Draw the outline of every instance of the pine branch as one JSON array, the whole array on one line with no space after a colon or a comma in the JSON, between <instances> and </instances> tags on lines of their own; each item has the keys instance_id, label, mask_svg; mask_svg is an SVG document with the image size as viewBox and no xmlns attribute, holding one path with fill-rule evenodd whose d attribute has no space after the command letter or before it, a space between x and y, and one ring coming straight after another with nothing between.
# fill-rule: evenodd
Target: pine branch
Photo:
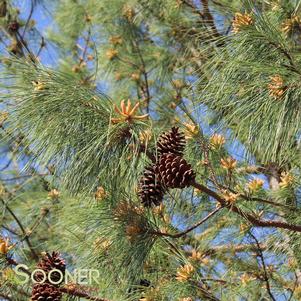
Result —
<instances>
[{"instance_id":1,"label":"pine branch","mask_svg":"<svg viewBox=\"0 0 301 301\"><path fill-rule=\"evenodd\" d=\"M208 254L208 253L210 254L218 252L228 252L226 251L235 252L244 252L253 251L258 247L253 244L243 244L239 245L223 245L210 248L209 250L204 253ZM269 247L265 244L260 244L261 251L262 250L264 250L268 248Z\"/></svg>"},{"instance_id":2,"label":"pine branch","mask_svg":"<svg viewBox=\"0 0 301 301\"><path fill-rule=\"evenodd\" d=\"M215 282L220 283L224 285L233 285L233 283L222 279L208 278L201 278L201 281L208 282L206 281L211 282Z\"/></svg>"},{"instance_id":3,"label":"pine branch","mask_svg":"<svg viewBox=\"0 0 301 301\"><path fill-rule=\"evenodd\" d=\"M236 245L228 244L226 245L222 245L211 247L203 252L204 256L209 256L213 255L217 253L227 253L227 252L231 253L250 252L255 252L253 251L257 250L257 245L251 244L244 244ZM260 244L261 249L264 250L268 248L269 247L265 244ZM185 253L189 256L191 256L192 252L192 250L185 251Z\"/></svg>"},{"instance_id":4,"label":"pine branch","mask_svg":"<svg viewBox=\"0 0 301 301\"><path fill-rule=\"evenodd\" d=\"M17 232L10 228L5 225L2 224L1 227L12 234L18 236L20 236Z\"/></svg>"},{"instance_id":5,"label":"pine branch","mask_svg":"<svg viewBox=\"0 0 301 301\"><path fill-rule=\"evenodd\" d=\"M296 211L297 209L296 207L280 203L267 199L257 198L259 197L254 197L242 194L239 194L240 197L245 200L269 204L274 206L277 207L281 207L292 211ZM229 187L219 184L219 187L230 191L233 193L237 193L235 190Z\"/></svg>"},{"instance_id":6,"label":"pine branch","mask_svg":"<svg viewBox=\"0 0 301 301\"><path fill-rule=\"evenodd\" d=\"M80 298L84 298L88 300L97 301L110 301L110 300L103 298L90 296L89 294L77 289L72 289L74 288L69 289L65 287L60 289L61 292L67 294L71 296L79 297Z\"/></svg>"},{"instance_id":7,"label":"pine branch","mask_svg":"<svg viewBox=\"0 0 301 301\"><path fill-rule=\"evenodd\" d=\"M295 62L294 62L293 58L289 52L285 49L279 45L271 41L269 42L271 46L275 47L280 53L284 55L289 62L290 65L285 67L288 67L289 70L294 72L300 75L301 73L296 66ZM283 66L285 66L284 64Z\"/></svg>"},{"instance_id":8,"label":"pine branch","mask_svg":"<svg viewBox=\"0 0 301 301\"><path fill-rule=\"evenodd\" d=\"M13 160L14 159L9 159L5 165L1 168L0 167L0 171L3 171L9 167Z\"/></svg>"},{"instance_id":9,"label":"pine branch","mask_svg":"<svg viewBox=\"0 0 301 301\"><path fill-rule=\"evenodd\" d=\"M285 229L298 232L301 232L301 225L295 225L280 221L264 220L259 219L250 214L245 212L236 206L235 205L231 205L229 206L225 200L219 195L205 186L201 184L197 183L192 183L192 186L196 188L217 200L221 205L221 206L226 208L230 211L235 213L239 215L250 222L253 226L263 227L267 227Z\"/></svg>"},{"instance_id":10,"label":"pine branch","mask_svg":"<svg viewBox=\"0 0 301 301\"><path fill-rule=\"evenodd\" d=\"M49 209L45 208L43 208L41 209L41 213L40 215L36 220L31 227L26 233L26 235L19 241L21 242L27 238L29 238L37 227L40 225L43 220L47 215L49 213Z\"/></svg>"},{"instance_id":11,"label":"pine branch","mask_svg":"<svg viewBox=\"0 0 301 301\"><path fill-rule=\"evenodd\" d=\"M35 56L38 60L38 58L39 56L46 45L45 40L46 39L42 36L41 35L41 40L39 48Z\"/></svg>"},{"instance_id":12,"label":"pine branch","mask_svg":"<svg viewBox=\"0 0 301 301\"><path fill-rule=\"evenodd\" d=\"M138 151L141 153L145 153L148 158L153 162L151 163L155 163L156 162L156 158L154 154L147 149L145 145L141 144L140 143Z\"/></svg>"},{"instance_id":13,"label":"pine branch","mask_svg":"<svg viewBox=\"0 0 301 301\"><path fill-rule=\"evenodd\" d=\"M6 260L8 264L13 266L17 266L20 264L17 261L10 257L6 256ZM31 276L31 272L27 269L23 267L20 267L20 271L21 270L28 275Z\"/></svg>"},{"instance_id":14,"label":"pine branch","mask_svg":"<svg viewBox=\"0 0 301 301\"><path fill-rule=\"evenodd\" d=\"M215 187L220 187L220 185L218 181L211 161L209 158L209 146L206 140L205 139L204 132L203 130L189 111L185 106L184 104L181 108L183 111L191 121L199 130L197 135L198 141L199 139L200 148L202 149L204 156L205 161L210 173L210 177L212 178L212 182L217 186Z\"/></svg>"},{"instance_id":15,"label":"pine branch","mask_svg":"<svg viewBox=\"0 0 301 301\"><path fill-rule=\"evenodd\" d=\"M145 97L144 101L146 102L147 106L147 113L149 113L149 103L151 98L150 93L149 85L148 80L148 75L146 69L146 64L140 49L139 43L133 39L133 43L134 47L138 54L142 67L142 72L144 79L144 87L142 87L142 91L146 94Z\"/></svg>"},{"instance_id":16,"label":"pine branch","mask_svg":"<svg viewBox=\"0 0 301 301\"><path fill-rule=\"evenodd\" d=\"M0 292L0 297L4 299L9 301L13 301L13 299L8 295L1 293Z\"/></svg>"},{"instance_id":17,"label":"pine branch","mask_svg":"<svg viewBox=\"0 0 301 301\"><path fill-rule=\"evenodd\" d=\"M24 238L31 252L32 256L35 260L39 260L37 259L39 258L30 241L28 237L25 229L18 217L16 215L6 203L2 198L1 201L2 203L6 209L12 216L18 225L22 232L24 236Z\"/></svg>"},{"instance_id":18,"label":"pine branch","mask_svg":"<svg viewBox=\"0 0 301 301\"><path fill-rule=\"evenodd\" d=\"M173 238L179 238L183 236L184 236L198 227L204 223L209 219L212 217L222 209L222 207L218 207L220 208L217 208L210 213L204 218L200 221L196 223L196 224L181 232L174 234L164 232L160 232L154 231L150 233L153 234L160 236L165 236Z\"/></svg>"},{"instance_id":19,"label":"pine branch","mask_svg":"<svg viewBox=\"0 0 301 301\"><path fill-rule=\"evenodd\" d=\"M222 37L221 36L218 31L215 25L214 19L209 9L209 5L208 0L201 0L202 5L203 7L203 11L202 15L205 20L207 20L210 27L213 33L213 36L216 38ZM222 45L221 43L220 45Z\"/></svg>"},{"instance_id":20,"label":"pine branch","mask_svg":"<svg viewBox=\"0 0 301 301\"><path fill-rule=\"evenodd\" d=\"M189 7L195 12L197 12L197 13L201 15L201 14L198 10L198 13L193 3L192 4L190 0L183 0L183 3Z\"/></svg>"},{"instance_id":21,"label":"pine branch","mask_svg":"<svg viewBox=\"0 0 301 301\"><path fill-rule=\"evenodd\" d=\"M295 290L298 286L298 281L299 283L298 278L299 278L296 272L294 273L295 275L295 280L293 289L291 289L291 293L290 296L287 301L291 301L294 295L295 291Z\"/></svg>"},{"instance_id":22,"label":"pine branch","mask_svg":"<svg viewBox=\"0 0 301 301\"><path fill-rule=\"evenodd\" d=\"M207 288L203 283L194 281L190 281L194 284L195 284L200 291L202 295L206 300L217 301L222 301L216 297L210 292L209 292Z\"/></svg>"},{"instance_id":23,"label":"pine branch","mask_svg":"<svg viewBox=\"0 0 301 301\"><path fill-rule=\"evenodd\" d=\"M91 33L92 35L91 28L89 25L88 31L88 35L86 39L85 40L85 44L84 48L80 62L80 63L85 60L87 54L88 48L91 38Z\"/></svg>"},{"instance_id":24,"label":"pine branch","mask_svg":"<svg viewBox=\"0 0 301 301\"><path fill-rule=\"evenodd\" d=\"M201 12L199 9L198 10L193 2L194 1L187 0L183 0L183 2L186 6L191 8L192 12L200 16L203 21L205 21L206 26L208 24L210 29L212 33L212 38L213 36L214 40L219 39L218 45L222 47L223 43L221 40L222 36L218 31L215 24L214 18L209 9L209 5L208 0L202 0L200 1L202 5L203 10Z\"/></svg>"},{"instance_id":25,"label":"pine branch","mask_svg":"<svg viewBox=\"0 0 301 301\"><path fill-rule=\"evenodd\" d=\"M26 31L32 16L34 11L34 2L33 0L29 1L31 2L30 7L30 11L25 23L24 28L22 34L22 38L24 38Z\"/></svg>"},{"instance_id":26,"label":"pine branch","mask_svg":"<svg viewBox=\"0 0 301 301\"><path fill-rule=\"evenodd\" d=\"M1 181L7 182L11 181L15 181L20 180L26 178L38 176L44 177L45 176L49 176L49 174L29 174L25 175L22 175L11 178L5 179L1 179Z\"/></svg>"},{"instance_id":27,"label":"pine branch","mask_svg":"<svg viewBox=\"0 0 301 301\"><path fill-rule=\"evenodd\" d=\"M266 266L264 257L260 244L255 235L254 235L250 232L249 231L250 236L255 240L257 247L257 252L260 258L262 265L264 273L264 280L266 284L266 288L268 293L270 297L273 301L277 301L276 300L271 291L271 289L268 275Z\"/></svg>"}]
</instances>

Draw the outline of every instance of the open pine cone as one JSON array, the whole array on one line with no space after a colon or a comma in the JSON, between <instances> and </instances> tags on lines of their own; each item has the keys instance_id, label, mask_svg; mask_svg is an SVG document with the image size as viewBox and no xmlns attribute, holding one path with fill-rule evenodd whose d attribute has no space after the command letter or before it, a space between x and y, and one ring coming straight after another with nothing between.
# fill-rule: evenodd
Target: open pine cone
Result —
<instances>
[{"instance_id":1,"label":"open pine cone","mask_svg":"<svg viewBox=\"0 0 301 301\"><path fill-rule=\"evenodd\" d=\"M169 188L184 188L190 186L195 179L195 173L191 167L191 165L186 162L186 160L181 157L171 153L167 154L163 154L160 158L156 166L156 173L160 182L162 183L164 187Z\"/></svg>"},{"instance_id":2,"label":"open pine cone","mask_svg":"<svg viewBox=\"0 0 301 301\"><path fill-rule=\"evenodd\" d=\"M159 181L155 171L156 167L152 166L145 169L144 174L139 184L139 190L138 194L141 200L142 204L146 207L150 207L153 205L158 206L162 202L165 190Z\"/></svg>"},{"instance_id":3,"label":"open pine cone","mask_svg":"<svg viewBox=\"0 0 301 301\"><path fill-rule=\"evenodd\" d=\"M32 291L31 301L60 301L62 297L62 294L58 288L47 283L43 283L41 284L35 284Z\"/></svg>"},{"instance_id":4,"label":"open pine cone","mask_svg":"<svg viewBox=\"0 0 301 301\"><path fill-rule=\"evenodd\" d=\"M37 265L37 269L42 269L47 275L51 270L56 269L62 272L64 276L66 265L64 260L63 260L58 252L52 252L52 254L48 253L45 254L41 259ZM50 277L53 282L57 282L61 279L61 275L57 272L52 272ZM44 277L42 273L37 272L36 274L35 272L35 277L36 281L40 282L43 278Z\"/></svg>"},{"instance_id":5,"label":"open pine cone","mask_svg":"<svg viewBox=\"0 0 301 301\"><path fill-rule=\"evenodd\" d=\"M161 155L169 153L171 153L182 157L185 146L186 143L184 133L180 132L178 127L173 127L170 131L162 134L159 138L157 144L158 153Z\"/></svg>"},{"instance_id":6,"label":"open pine cone","mask_svg":"<svg viewBox=\"0 0 301 301\"><path fill-rule=\"evenodd\" d=\"M183 133L181 133L177 127L173 127L170 131L161 135L158 140L157 144L158 152L160 155L156 164L145 169L143 177L140 181L138 194L142 202L145 207L151 207L152 205L159 206L163 200L164 193L170 188L184 188L190 186L195 179L195 172L192 170L191 165L186 162L182 157L185 146L185 137Z\"/></svg>"}]
</instances>

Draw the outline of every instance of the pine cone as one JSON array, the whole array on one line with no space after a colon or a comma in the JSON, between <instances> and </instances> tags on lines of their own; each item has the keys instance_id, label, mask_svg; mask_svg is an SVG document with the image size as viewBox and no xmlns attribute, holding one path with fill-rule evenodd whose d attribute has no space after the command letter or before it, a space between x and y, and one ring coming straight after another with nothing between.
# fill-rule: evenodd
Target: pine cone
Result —
<instances>
[{"instance_id":1,"label":"pine cone","mask_svg":"<svg viewBox=\"0 0 301 301\"><path fill-rule=\"evenodd\" d=\"M66 267L65 261L61 258L59 253L57 252L52 252L52 254L46 253L37 265L37 269L42 269L47 275L51 270L55 269L60 270L63 274L64 275ZM61 279L61 275L57 272L52 272L50 276L50 277L53 282L57 282ZM44 276L42 273L37 272L35 275L35 279L39 282L43 280Z\"/></svg>"},{"instance_id":2,"label":"pine cone","mask_svg":"<svg viewBox=\"0 0 301 301\"><path fill-rule=\"evenodd\" d=\"M33 288L32 293L31 301L60 301L62 297L62 294L59 289L54 286L51 285L46 283L41 283L43 284L35 284Z\"/></svg>"},{"instance_id":3,"label":"pine cone","mask_svg":"<svg viewBox=\"0 0 301 301\"><path fill-rule=\"evenodd\" d=\"M9 24L8 25L8 30L11 32L17 32L20 26L20 25L17 21L13 21Z\"/></svg>"},{"instance_id":4,"label":"pine cone","mask_svg":"<svg viewBox=\"0 0 301 301\"><path fill-rule=\"evenodd\" d=\"M157 206L162 202L165 190L164 189L159 181L155 171L155 166L152 166L145 169L143 177L140 181L139 186L139 190L138 194L141 200L142 204L146 207L150 207L153 205Z\"/></svg>"},{"instance_id":5,"label":"pine cone","mask_svg":"<svg viewBox=\"0 0 301 301\"><path fill-rule=\"evenodd\" d=\"M161 155L168 153L171 153L182 157L185 146L186 143L184 133L180 132L178 127L173 127L170 132L164 133L159 137L157 144L158 153Z\"/></svg>"},{"instance_id":6,"label":"pine cone","mask_svg":"<svg viewBox=\"0 0 301 301\"><path fill-rule=\"evenodd\" d=\"M190 186L191 182L195 181L195 172L192 170L191 165L186 162L186 160L181 157L174 154L168 153L170 154L163 154L160 158L159 162L156 166L156 172L158 176L159 180L163 185L164 187L169 188L184 188Z\"/></svg>"}]
</instances>

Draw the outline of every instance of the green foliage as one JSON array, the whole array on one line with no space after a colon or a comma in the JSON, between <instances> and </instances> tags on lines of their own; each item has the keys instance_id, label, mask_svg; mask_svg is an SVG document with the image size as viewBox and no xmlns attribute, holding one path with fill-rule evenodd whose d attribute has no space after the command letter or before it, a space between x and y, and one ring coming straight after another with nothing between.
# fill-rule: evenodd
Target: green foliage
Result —
<instances>
[{"instance_id":1,"label":"green foliage","mask_svg":"<svg viewBox=\"0 0 301 301\"><path fill-rule=\"evenodd\" d=\"M264 162L277 162L281 165L292 161L296 162L299 155L298 141L299 137L300 111L298 100L300 96L300 89L298 89L300 57L297 50L299 46L281 31L285 17L279 12L272 14L252 14L253 24L242 30L237 34L232 34L225 45L214 59L211 69L214 74L205 88L206 92L205 103L222 117L226 124L230 124L234 135L241 139L250 152ZM284 80L279 89L284 91L282 96L275 95L273 77L278 75Z\"/></svg>"},{"instance_id":2,"label":"green foliage","mask_svg":"<svg viewBox=\"0 0 301 301\"><path fill-rule=\"evenodd\" d=\"M47 13L54 25L48 28L25 24L33 17L16 14L15 2L10 2L5 17L1 18L4 48L18 41L16 53L1 51L2 66L0 131L1 173L0 177L1 237L10 237L7 250L0 239L0 265L2 270L11 269L18 263L25 263L30 271L35 268L42 251L60 251L70 271L82 268L98 270L100 276L87 285L68 283L62 300L96 299L140 301L259 300L298 300L300 296L300 175L300 137L299 79L301 22L299 1L197 1L91 0L85 1L63 0L49 4L44 1L33 1L34 12ZM144 208L137 194L144 168L159 161L156 146L159 134L177 125L187 138L183 157L196 173L196 182L183 189L167 189L160 207ZM32 282L21 286L15 283L16 274L0 281L0 298L24 301L31 297ZM13 15L19 22L20 30L8 30ZM174 166L172 177L181 172ZM57 61L52 64L53 53Z\"/></svg>"},{"instance_id":3,"label":"green foliage","mask_svg":"<svg viewBox=\"0 0 301 301\"><path fill-rule=\"evenodd\" d=\"M68 171L64 176L66 186L74 192L87 189L92 190L98 185L98 179L107 168L113 173L122 171L119 166L124 157L130 153L129 145L144 124L140 122L131 125L125 124L112 125L110 119L113 113L111 101L103 95L87 89L74 80L71 76L38 66L20 62L14 62L14 66L10 71L16 80L9 88L16 102L14 119L10 125L27 133L28 144L34 151L40 162L48 164L53 163L57 166L57 175L64 171ZM54 140L54 135L59 138Z\"/></svg>"}]
</instances>

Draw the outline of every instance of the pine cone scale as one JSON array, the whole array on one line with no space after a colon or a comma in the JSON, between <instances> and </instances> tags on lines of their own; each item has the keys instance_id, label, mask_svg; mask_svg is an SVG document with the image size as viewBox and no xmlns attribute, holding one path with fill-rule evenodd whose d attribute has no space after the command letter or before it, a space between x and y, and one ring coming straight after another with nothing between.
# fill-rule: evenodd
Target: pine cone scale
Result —
<instances>
[{"instance_id":1,"label":"pine cone scale","mask_svg":"<svg viewBox=\"0 0 301 301\"><path fill-rule=\"evenodd\" d=\"M149 207L153 205L158 205L162 202L163 198L165 192L163 187L159 181L155 171L155 166L151 166L146 169L143 177L140 181L139 186L139 190L138 194L144 206Z\"/></svg>"},{"instance_id":2,"label":"pine cone scale","mask_svg":"<svg viewBox=\"0 0 301 301\"><path fill-rule=\"evenodd\" d=\"M47 274L52 270L56 269L62 272L64 276L66 266L65 261L61 258L59 253L57 252L52 252L52 254L46 253L37 265L37 268L43 270ZM57 272L53 272L51 275L51 279L55 282L59 281L61 277L61 275ZM44 276L40 273L36 273L35 278L38 282L42 280Z\"/></svg>"},{"instance_id":3,"label":"pine cone scale","mask_svg":"<svg viewBox=\"0 0 301 301\"><path fill-rule=\"evenodd\" d=\"M191 167L191 165L186 162L186 160L179 156L170 153L162 155L158 163L157 173L159 174L159 178L165 187L170 188L183 188L188 187L195 178L195 174Z\"/></svg>"},{"instance_id":4,"label":"pine cone scale","mask_svg":"<svg viewBox=\"0 0 301 301\"><path fill-rule=\"evenodd\" d=\"M46 283L41 283L43 284L37 284L33 287L31 300L34 301L60 301L62 297L62 294L59 289L54 286L51 285Z\"/></svg>"},{"instance_id":5,"label":"pine cone scale","mask_svg":"<svg viewBox=\"0 0 301 301\"><path fill-rule=\"evenodd\" d=\"M43 270L47 276L45 282L41 283L38 283L33 286L31 301L60 301L62 297L62 294L59 287L63 280L59 272L51 272L51 281L60 283L55 284L48 282L48 275L52 270L56 269L62 272L63 276L65 272L66 266L65 261L63 260L58 252L53 252L51 254L46 252L37 265L37 268ZM40 282L44 279L44 274L40 273L35 273L35 281Z\"/></svg>"}]
</instances>

